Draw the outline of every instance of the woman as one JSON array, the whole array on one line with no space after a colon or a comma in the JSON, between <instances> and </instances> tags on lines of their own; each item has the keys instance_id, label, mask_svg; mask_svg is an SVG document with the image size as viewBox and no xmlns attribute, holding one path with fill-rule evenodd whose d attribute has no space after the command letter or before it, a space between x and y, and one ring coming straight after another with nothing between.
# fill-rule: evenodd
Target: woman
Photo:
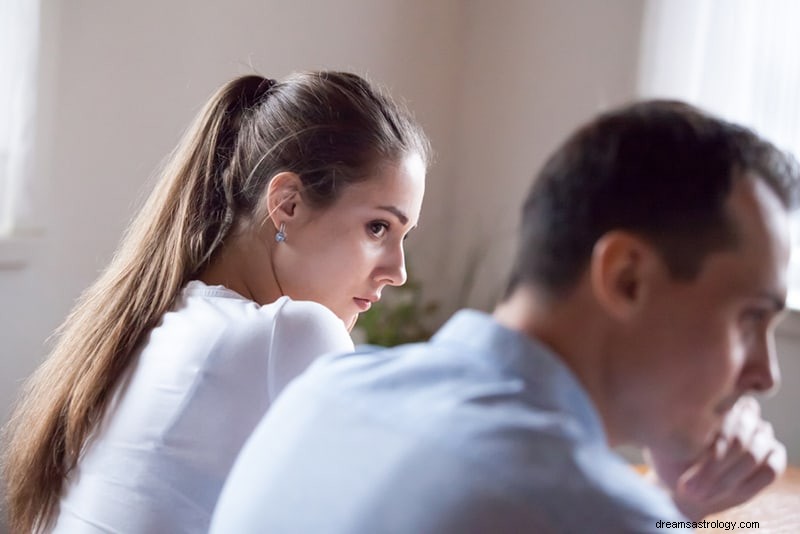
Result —
<instances>
[{"instance_id":1,"label":"woman","mask_svg":"<svg viewBox=\"0 0 800 534\"><path fill-rule=\"evenodd\" d=\"M59 331L60 337L50 357L29 380L10 423L5 470L9 515L14 532L205 532L220 489L240 447L282 387L320 353L353 349L347 332L386 286L405 283L403 239L419 218L429 148L424 134L405 111L356 75L338 72L300 73L280 82L249 75L229 82L211 98L183 139L149 199L130 227L109 267L81 298Z\"/></svg>"}]
</instances>

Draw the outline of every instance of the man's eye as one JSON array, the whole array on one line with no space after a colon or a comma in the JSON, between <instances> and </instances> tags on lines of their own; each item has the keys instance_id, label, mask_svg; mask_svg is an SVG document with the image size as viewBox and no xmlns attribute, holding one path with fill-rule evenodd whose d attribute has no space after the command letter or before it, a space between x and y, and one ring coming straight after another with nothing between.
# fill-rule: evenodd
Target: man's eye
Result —
<instances>
[{"instance_id":1,"label":"man's eye","mask_svg":"<svg viewBox=\"0 0 800 534\"><path fill-rule=\"evenodd\" d=\"M770 316L770 312L766 310L762 309L750 309L745 311L743 315L743 319L749 322L756 323L762 323L768 320Z\"/></svg>"}]
</instances>

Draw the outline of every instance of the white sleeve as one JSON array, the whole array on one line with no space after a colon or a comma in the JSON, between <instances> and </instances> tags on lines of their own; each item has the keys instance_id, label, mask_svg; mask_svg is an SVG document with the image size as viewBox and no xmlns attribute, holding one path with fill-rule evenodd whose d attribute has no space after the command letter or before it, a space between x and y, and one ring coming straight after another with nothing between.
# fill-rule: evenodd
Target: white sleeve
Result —
<instances>
[{"instance_id":1,"label":"white sleeve","mask_svg":"<svg viewBox=\"0 0 800 534\"><path fill-rule=\"evenodd\" d=\"M269 358L268 391L271 403L287 384L305 370L315 359L324 354L337 352L342 353L354 351L354 344L342 320L326 307L316 302L304 301L293 301L288 299L275 316Z\"/></svg>"}]
</instances>

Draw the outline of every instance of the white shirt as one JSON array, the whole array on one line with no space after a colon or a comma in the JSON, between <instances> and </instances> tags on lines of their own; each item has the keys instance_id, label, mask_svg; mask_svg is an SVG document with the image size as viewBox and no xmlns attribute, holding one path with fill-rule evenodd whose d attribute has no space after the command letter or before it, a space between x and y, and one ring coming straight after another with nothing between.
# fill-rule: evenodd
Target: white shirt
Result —
<instances>
[{"instance_id":1,"label":"white shirt","mask_svg":"<svg viewBox=\"0 0 800 534\"><path fill-rule=\"evenodd\" d=\"M282 388L318 356L327 352L353 351L353 345L343 322L324 306L312 302L292 301L287 296L263 307L221 286L210 287L193 280L183 289L174 306L144 340L129 371L118 388L104 420L87 443L78 465L66 483L54 532L74 534L106 532L117 533L189 533L206 532L219 493L240 448Z\"/></svg>"}]
</instances>

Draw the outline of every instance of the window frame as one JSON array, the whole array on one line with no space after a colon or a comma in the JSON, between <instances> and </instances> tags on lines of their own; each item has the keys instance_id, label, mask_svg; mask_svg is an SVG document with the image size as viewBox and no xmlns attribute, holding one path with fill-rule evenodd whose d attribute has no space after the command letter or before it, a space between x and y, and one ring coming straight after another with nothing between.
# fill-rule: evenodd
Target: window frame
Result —
<instances>
[{"instance_id":1,"label":"window frame","mask_svg":"<svg viewBox=\"0 0 800 534\"><path fill-rule=\"evenodd\" d=\"M8 83L3 93L4 99L0 104L5 110L7 131L0 138L4 140L4 146L0 146L0 225L0 271L23 268L29 262L38 237L44 232L38 211L41 198L37 198L35 181L40 167L35 156L40 150L38 133L40 95L39 86L43 31L42 6L40 0L10 0L2 6L5 10L0 23L9 25L2 33L4 38L5 58L1 58L2 68L13 82Z\"/></svg>"}]
</instances>

